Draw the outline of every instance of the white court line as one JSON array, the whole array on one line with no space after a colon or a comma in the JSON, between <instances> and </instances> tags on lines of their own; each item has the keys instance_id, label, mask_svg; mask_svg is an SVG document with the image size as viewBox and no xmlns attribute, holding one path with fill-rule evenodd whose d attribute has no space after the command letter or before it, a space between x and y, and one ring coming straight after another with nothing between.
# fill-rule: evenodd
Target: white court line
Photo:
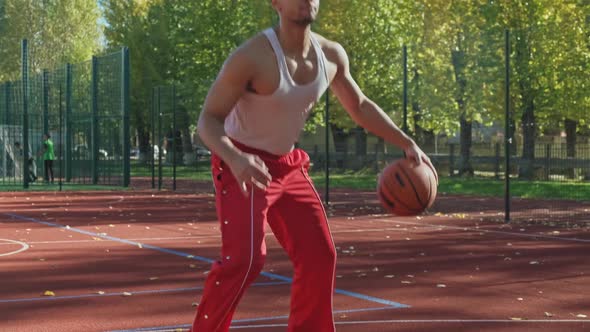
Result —
<instances>
[{"instance_id":1,"label":"white court line","mask_svg":"<svg viewBox=\"0 0 590 332\"><path fill-rule=\"evenodd\" d=\"M458 230L463 230L461 231L470 230L476 232L481 232L495 234L499 234L513 236L517 237L536 238L552 240L563 241L577 242L584 243L590 243L590 239L570 238L538 234L532 234L512 232L504 231L488 230L479 228L455 226L439 225L423 223L402 221L386 220L377 218L373 218L372 221L377 221L387 223L391 223L407 225L418 226L426 226L438 228Z\"/></svg>"},{"instance_id":2,"label":"white court line","mask_svg":"<svg viewBox=\"0 0 590 332\"><path fill-rule=\"evenodd\" d=\"M145 238L131 238L125 240L136 241L159 241L176 240L197 239L220 238L220 235L212 235L210 236L193 236L181 237L177 237ZM98 241L94 240L65 240L63 241L47 241L27 242L30 244L65 244L86 243L94 243ZM104 242L114 242L106 239L105 238ZM4 243L0 243L0 246L5 245L9 245Z\"/></svg>"},{"instance_id":3,"label":"white court line","mask_svg":"<svg viewBox=\"0 0 590 332\"><path fill-rule=\"evenodd\" d=\"M446 320L384 320L362 321L343 321L335 322L336 325L353 325L376 324L432 324L436 323L455 324L465 324L469 323L484 324L506 324L511 323L522 324L531 323L535 324L544 323L590 323L590 320L522 320L518 320L502 319L495 320L451 319ZM246 329L280 327L288 327L288 324L258 324L256 325L233 326L229 329Z\"/></svg>"},{"instance_id":4,"label":"white court line","mask_svg":"<svg viewBox=\"0 0 590 332\"><path fill-rule=\"evenodd\" d=\"M28 249L29 249L29 245L26 243L18 241L6 239L0 239L0 241L5 241L11 243L9 244L14 244L21 245L21 248L17 250L10 252L6 253L2 253L1 252L0 257L5 256L13 255L24 251Z\"/></svg>"},{"instance_id":5,"label":"white court line","mask_svg":"<svg viewBox=\"0 0 590 332\"><path fill-rule=\"evenodd\" d=\"M149 238L130 238L125 240L136 241L159 241L180 240L203 239L208 239L221 238L221 235L208 235L204 236L165 237ZM333 231L332 234L345 233L366 233L388 231L408 231L408 229L392 228L388 228L374 229L368 228L370 229L355 229L349 230ZM43 241L27 242L30 244L64 244L87 243L95 243L97 240L64 240L62 241L59 240L55 241ZM274 236L273 232L267 232L264 236ZM0 243L0 246L5 245L10 245L7 243ZM103 241L107 242L110 240L105 240Z\"/></svg>"}]
</instances>

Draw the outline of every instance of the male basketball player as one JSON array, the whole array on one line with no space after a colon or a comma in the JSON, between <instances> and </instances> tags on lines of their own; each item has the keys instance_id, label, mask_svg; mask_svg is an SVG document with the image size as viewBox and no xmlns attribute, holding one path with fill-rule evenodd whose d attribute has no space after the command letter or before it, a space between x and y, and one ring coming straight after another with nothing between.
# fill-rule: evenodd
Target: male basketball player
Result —
<instances>
[{"instance_id":1,"label":"male basketball player","mask_svg":"<svg viewBox=\"0 0 590 332\"><path fill-rule=\"evenodd\" d=\"M341 45L312 32L310 26L317 16L320 0L272 0L272 5L281 17L279 27L269 29L247 41L229 56L210 90L198 123L198 131L203 141L214 153L212 161L218 215L222 234L222 257L213 266L206 282L204 292L192 328L192 332L212 332L229 331L232 316L244 292L263 267L266 251L263 228L267 222L292 261L294 268L288 332L330 332L335 330L332 314L332 301L336 254L323 206L308 175L309 157L305 152L293 147L314 104L329 86L356 123L405 151L406 157L418 162L429 160L414 141L403 133L377 105L366 97L350 75L348 57Z\"/></svg>"}]
</instances>

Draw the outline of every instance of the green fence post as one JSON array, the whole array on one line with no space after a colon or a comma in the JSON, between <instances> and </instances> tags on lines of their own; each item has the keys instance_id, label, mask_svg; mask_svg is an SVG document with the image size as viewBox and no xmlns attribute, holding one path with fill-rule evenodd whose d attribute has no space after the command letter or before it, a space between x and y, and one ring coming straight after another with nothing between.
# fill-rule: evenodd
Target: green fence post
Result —
<instances>
[{"instance_id":1,"label":"green fence post","mask_svg":"<svg viewBox=\"0 0 590 332\"><path fill-rule=\"evenodd\" d=\"M158 190L161 190L162 184L162 156L163 150L161 145L160 147L160 142L162 138L162 122L161 99L161 87L158 87L157 94L158 102L157 106L158 114L157 113L158 119L158 146L159 150L158 155Z\"/></svg>"},{"instance_id":2,"label":"green fence post","mask_svg":"<svg viewBox=\"0 0 590 332\"><path fill-rule=\"evenodd\" d=\"M62 90L62 84L60 81L59 88L59 142L60 140L59 148L59 170L60 168L59 177L59 191L62 191L63 179L63 164L64 160L63 147L63 114L62 95L63 91Z\"/></svg>"},{"instance_id":3,"label":"green fence post","mask_svg":"<svg viewBox=\"0 0 590 332\"><path fill-rule=\"evenodd\" d=\"M408 134L408 109L407 111L408 103L408 80L407 51L407 47L405 44L403 47L403 120L402 129L404 133Z\"/></svg>"},{"instance_id":4,"label":"green fence post","mask_svg":"<svg viewBox=\"0 0 590 332\"><path fill-rule=\"evenodd\" d=\"M10 124L11 120L10 115L10 98L11 84L12 83L8 82L4 84L5 95L4 93L5 98L4 103L5 101L5 114L4 116L5 124Z\"/></svg>"},{"instance_id":5,"label":"green fence post","mask_svg":"<svg viewBox=\"0 0 590 332\"><path fill-rule=\"evenodd\" d=\"M130 114L130 66L129 49L125 46L122 51L122 96L123 130L123 138L124 142L123 149L123 169L124 175L123 186L128 187L130 183Z\"/></svg>"},{"instance_id":6,"label":"green fence post","mask_svg":"<svg viewBox=\"0 0 590 332\"><path fill-rule=\"evenodd\" d=\"M42 75L42 88L43 92L42 96L43 110L43 134L49 133L49 77L49 73L47 70L43 70Z\"/></svg>"},{"instance_id":7,"label":"green fence post","mask_svg":"<svg viewBox=\"0 0 590 332\"><path fill-rule=\"evenodd\" d=\"M152 95L151 116L152 120L151 123L151 140L150 153L152 180L152 189L155 189L155 158L154 156L156 144L156 106L156 101L157 103L156 97L155 88L152 88Z\"/></svg>"},{"instance_id":8,"label":"green fence post","mask_svg":"<svg viewBox=\"0 0 590 332\"><path fill-rule=\"evenodd\" d=\"M510 135L510 38L509 31L507 28L505 31L505 135L504 133L505 141L505 216L505 222L510 222L510 156L512 138Z\"/></svg>"},{"instance_id":9,"label":"green fence post","mask_svg":"<svg viewBox=\"0 0 590 332\"><path fill-rule=\"evenodd\" d=\"M173 160L173 190L176 190L176 167L177 157L176 134L177 130L176 117L176 89L174 83L172 86L172 103L173 127L172 142L173 156L172 154Z\"/></svg>"},{"instance_id":10,"label":"green fence post","mask_svg":"<svg viewBox=\"0 0 590 332\"><path fill-rule=\"evenodd\" d=\"M98 135L99 137L98 128L98 59L95 55L92 58L92 84L91 91L92 107L91 130L91 141L92 161L91 165L92 179L92 184L98 184L98 153L99 149L98 144Z\"/></svg>"},{"instance_id":11,"label":"green fence post","mask_svg":"<svg viewBox=\"0 0 590 332\"><path fill-rule=\"evenodd\" d=\"M66 182L70 182L72 177L72 154L73 150L72 143L73 137L71 120L72 104L72 65L68 63L66 66L66 78L65 97L66 109L64 123L65 121L65 171L66 169L65 180Z\"/></svg>"},{"instance_id":12,"label":"green fence post","mask_svg":"<svg viewBox=\"0 0 590 332\"><path fill-rule=\"evenodd\" d=\"M27 157L29 152L28 126L29 128L28 109L29 81L28 74L28 43L26 39L23 39L21 45L21 53L22 65L21 69L22 85L22 115L23 127L22 131L23 153L23 168L22 172L23 184L23 188L25 189L29 188L29 181L28 176L25 176L29 168L29 161Z\"/></svg>"},{"instance_id":13,"label":"green fence post","mask_svg":"<svg viewBox=\"0 0 590 332\"><path fill-rule=\"evenodd\" d=\"M330 177L330 161L329 138L330 130L329 121L330 114L329 105L329 91L326 91L325 106L325 146L326 156L325 173L326 171L325 178L325 204L329 206L329 199Z\"/></svg>"}]
</instances>

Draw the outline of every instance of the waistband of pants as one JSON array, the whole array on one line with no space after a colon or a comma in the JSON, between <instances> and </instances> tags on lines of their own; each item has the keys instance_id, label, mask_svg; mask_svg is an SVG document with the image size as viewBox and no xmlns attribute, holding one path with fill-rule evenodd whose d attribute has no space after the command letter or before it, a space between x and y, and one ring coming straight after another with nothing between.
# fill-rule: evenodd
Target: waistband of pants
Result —
<instances>
[{"instance_id":1,"label":"waistband of pants","mask_svg":"<svg viewBox=\"0 0 590 332\"><path fill-rule=\"evenodd\" d=\"M310 162L310 158L306 152L297 148L286 154L282 155L278 155L262 150L251 147L235 140L231 139L233 144L240 150L243 152L259 156L269 168L277 167L281 169L290 168L297 168L302 166L308 169ZM224 162L222 161L220 157L215 154L212 157L212 162L214 166L223 167Z\"/></svg>"}]
</instances>

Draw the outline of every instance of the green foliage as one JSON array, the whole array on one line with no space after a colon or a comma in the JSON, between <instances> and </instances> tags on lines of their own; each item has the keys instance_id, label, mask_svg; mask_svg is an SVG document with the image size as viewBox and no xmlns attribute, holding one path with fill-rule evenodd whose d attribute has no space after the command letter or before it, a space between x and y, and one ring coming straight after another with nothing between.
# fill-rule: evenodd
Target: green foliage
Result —
<instances>
[{"instance_id":1,"label":"green foliage","mask_svg":"<svg viewBox=\"0 0 590 332\"><path fill-rule=\"evenodd\" d=\"M542 131L557 128L565 118L578 119L581 126L590 124L588 108L590 104L587 76L590 58L590 2L586 0L568 1L536 0L522 1L472 0L370 0L322 0L319 19L312 29L344 45L350 58L352 74L367 96L374 100L397 122L401 121L402 101L402 46L407 44L409 57L410 129L417 120L420 127L439 133L454 134L459 127L459 116L487 125L504 118L504 28L512 30L512 106L518 124L526 100L534 100L537 124ZM190 110L190 121L194 121L210 85L229 53L241 43L266 27L276 24L276 14L268 1L235 0L231 1L208 0L192 1L152 0L101 0L107 23L105 34L110 48L127 44L132 52L133 111L137 113L134 125L140 128L149 108L150 87L173 82L190 83L196 100L196 107ZM331 97L332 123L342 128L352 128L356 126L335 99ZM307 128L323 121L323 103L319 102Z\"/></svg>"},{"instance_id":2,"label":"green foliage","mask_svg":"<svg viewBox=\"0 0 590 332\"><path fill-rule=\"evenodd\" d=\"M99 10L95 0L56 0L52 1L26 0L0 0L0 81L13 80L20 76L20 43L22 39L28 39L31 57L30 67L32 72L38 72L43 69L53 69L67 62L74 63L89 59L99 48L100 29L97 22L100 16Z\"/></svg>"}]
</instances>

